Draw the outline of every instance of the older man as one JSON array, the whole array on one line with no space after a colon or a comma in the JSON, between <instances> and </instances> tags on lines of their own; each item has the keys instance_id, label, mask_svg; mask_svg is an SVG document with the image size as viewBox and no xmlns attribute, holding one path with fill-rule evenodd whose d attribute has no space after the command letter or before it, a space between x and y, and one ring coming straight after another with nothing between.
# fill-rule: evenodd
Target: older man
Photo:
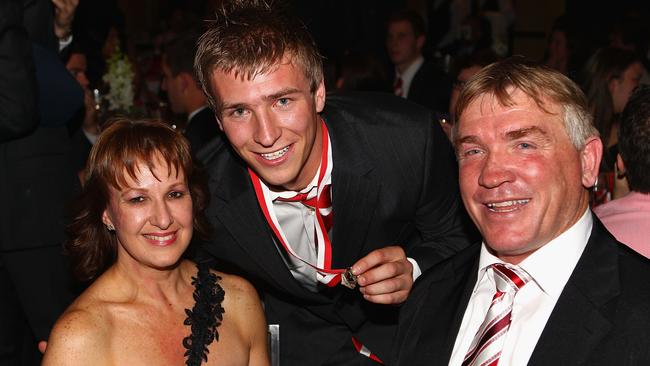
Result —
<instances>
[{"instance_id":1,"label":"older man","mask_svg":"<svg viewBox=\"0 0 650 366\"><path fill-rule=\"evenodd\" d=\"M591 122L584 96L576 85L560 73L513 58L488 66L469 81L459 97L457 108L458 124L454 127L453 138L459 162L461 194L466 207L483 236L482 246L469 248L421 277L402 312L393 360L395 365L610 365L649 365L650 319L650 262L616 241L589 210L588 189L595 182L602 153L602 144Z\"/></svg>"}]
</instances>

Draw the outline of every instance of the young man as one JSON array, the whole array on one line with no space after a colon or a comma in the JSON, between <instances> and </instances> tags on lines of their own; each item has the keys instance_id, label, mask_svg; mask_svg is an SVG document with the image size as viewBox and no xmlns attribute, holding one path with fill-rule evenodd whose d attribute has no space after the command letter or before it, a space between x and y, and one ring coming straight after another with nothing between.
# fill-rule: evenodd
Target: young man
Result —
<instances>
[{"instance_id":1,"label":"young man","mask_svg":"<svg viewBox=\"0 0 650 366\"><path fill-rule=\"evenodd\" d=\"M422 52L426 40L424 22L422 18L416 11L407 10L395 14L390 17L387 24L386 48L390 59L394 67L393 84L393 90L395 95L405 98L438 112L446 112L449 102L449 95L451 87L451 82L449 77L431 62L424 59Z\"/></svg>"},{"instance_id":2,"label":"young man","mask_svg":"<svg viewBox=\"0 0 650 366\"><path fill-rule=\"evenodd\" d=\"M603 148L596 129L592 126L585 96L574 83L558 72L513 58L489 65L471 79L460 94L456 108L458 120L451 132L459 161L461 195L469 213L484 238L482 245L465 250L421 277L403 310L391 365L608 365L614 364L645 365L649 363L650 289L647 279L650 274L650 262L617 242L590 211L588 190L596 181Z\"/></svg>"},{"instance_id":3,"label":"young man","mask_svg":"<svg viewBox=\"0 0 650 366\"><path fill-rule=\"evenodd\" d=\"M214 227L213 237L203 248L253 281L262 293L268 323L279 324L281 364L286 365L359 365L383 358L390 348L398 304L406 300L417 274L468 245L457 188L454 157L444 133L432 120L431 113L390 95L326 98L320 56L309 34L297 20L261 1L227 3L199 41L195 69L227 139L208 144L202 156L210 176L211 204L207 213Z\"/></svg>"}]
</instances>

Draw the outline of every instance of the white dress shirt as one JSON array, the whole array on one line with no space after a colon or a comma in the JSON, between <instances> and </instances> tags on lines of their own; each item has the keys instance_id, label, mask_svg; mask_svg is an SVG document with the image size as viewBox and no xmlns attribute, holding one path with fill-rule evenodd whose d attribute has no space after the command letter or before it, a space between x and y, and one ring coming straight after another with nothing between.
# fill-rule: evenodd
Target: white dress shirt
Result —
<instances>
[{"instance_id":1,"label":"white dress shirt","mask_svg":"<svg viewBox=\"0 0 650 366\"><path fill-rule=\"evenodd\" d=\"M260 180L263 190L268 191L270 201L274 203L269 207L270 214L275 216L282 232L288 241L287 245L304 260L313 265L317 265L317 244L313 229L318 226L314 209L299 202L276 201L278 197L287 198L293 197L298 193L310 193L309 198L316 195L320 165L311 181L303 190L298 192L288 191L277 192L269 190L267 185ZM318 288L315 269L287 253L280 243L276 242L277 246L294 278L311 291L316 292ZM333 167L331 140L328 138L328 166L332 168L327 170L321 185L331 185L331 174ZM413 282L422 274L420 268L416 261L411 258L406 258L413 264ZM333 197L334 186L331 186L331 197ZM331 230L327 234L331 239Z\"/></svg>"},{"instance_id":2,"label":"white dress shirt","mask_svg":"<svg viewBox=\"0 0 650 366\"><path fill-rule=\"evenodd\" d=\"M518 265L534 279L517 292L513 305L510 326L500 358L499 365L526 365L558 299L584 250L592 230L593 222L591 212L588 208L580 219L570 228L559 236L537 250ZM491 254L483 242L480 254L478 278L462 321L449 364L454 366L461 365L475 335L484 320L495 292L495 285L491 276L487 275L487 268L494 263L503 263L503 261Z\"/></svg>"},{"instance_id":3,"label":"white dress shirt","mask_svg":"<svg viewBox=\"0 0 650 366\"><path fill-rule=\"evenodd\" d=\"M402 81L402 98L408 98L409 89L413 79L415 75L423 63L425 59L420 55L415 61L404 70L404 72L400 73L396 70L396 80L401 77Z\"/></svg>"}]
</instances>

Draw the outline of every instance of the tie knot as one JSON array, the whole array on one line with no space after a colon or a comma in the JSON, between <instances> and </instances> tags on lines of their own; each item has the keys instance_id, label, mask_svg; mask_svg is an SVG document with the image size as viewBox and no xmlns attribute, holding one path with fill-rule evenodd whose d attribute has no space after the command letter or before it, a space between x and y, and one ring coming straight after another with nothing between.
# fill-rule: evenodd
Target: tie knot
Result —
<instances>
[{"instance_id":1,"label":"tie knot","mask_svg":"<svg viewBox=\"0 0 650 366\"><path fill-rule=\"evenodd\" d=\"M403 81L401 77L399 75L395 80L393 86L393 90L395 95L400 96L400 97L403 96Z\"/></svg>"},{"instance_id":2,"label":"tie knot","mask_svg":"<svg viewBox=\"0 0 650 366\"><path fill-rule=\"evenodd\" d=\"M492 265L494 279L498 292L515 293L525 285L531 278L529 274L518 266L500 263Z\"/></svg>"},{"instance_id":3,"label":"tie knot","mask_svg":"<svg viewBox=\"0 0 650 366\"><path fill-rule=\"evenodd\" d=\"M320 208L327 208L331 206L331 200L330 185L325 185L320 197L316 197L317 193L316 187L312 188L309 192L303 193L298 193L291 197L286 198L282 197L278 197L275 201L288 202L300 202L305 205L314 208L317 206Z\"/></svg>"}]
</instances>

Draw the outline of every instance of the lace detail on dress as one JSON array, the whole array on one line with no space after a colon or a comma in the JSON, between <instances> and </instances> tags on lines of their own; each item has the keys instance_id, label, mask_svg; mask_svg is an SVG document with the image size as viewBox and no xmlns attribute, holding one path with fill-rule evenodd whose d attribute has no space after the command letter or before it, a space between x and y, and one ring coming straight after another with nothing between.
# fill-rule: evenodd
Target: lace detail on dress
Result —
<instances>
[{"instance_id":1,"label":"lace detail on dress","mask_svg":"<svg viewBox=\"0 0 650 366\"><path fill-rule=\"evenodd\" d=\"M187 366L199 366L203 361L207 362L209 353L208 346L216 339L218 342L219 336L217 330L223 319L224 308L220 305L224 299L225 293L221 286L217 283L221 278L212 273L207 265L203 264L197 264L198 271L196 277L192 277L192 284L195 288L193 295L195 302L193 310L185 309L187 317L183 324L191 326L191 334L183 339L183 345L187 350L185 353Z\"/></svg>"}]
</instances>

